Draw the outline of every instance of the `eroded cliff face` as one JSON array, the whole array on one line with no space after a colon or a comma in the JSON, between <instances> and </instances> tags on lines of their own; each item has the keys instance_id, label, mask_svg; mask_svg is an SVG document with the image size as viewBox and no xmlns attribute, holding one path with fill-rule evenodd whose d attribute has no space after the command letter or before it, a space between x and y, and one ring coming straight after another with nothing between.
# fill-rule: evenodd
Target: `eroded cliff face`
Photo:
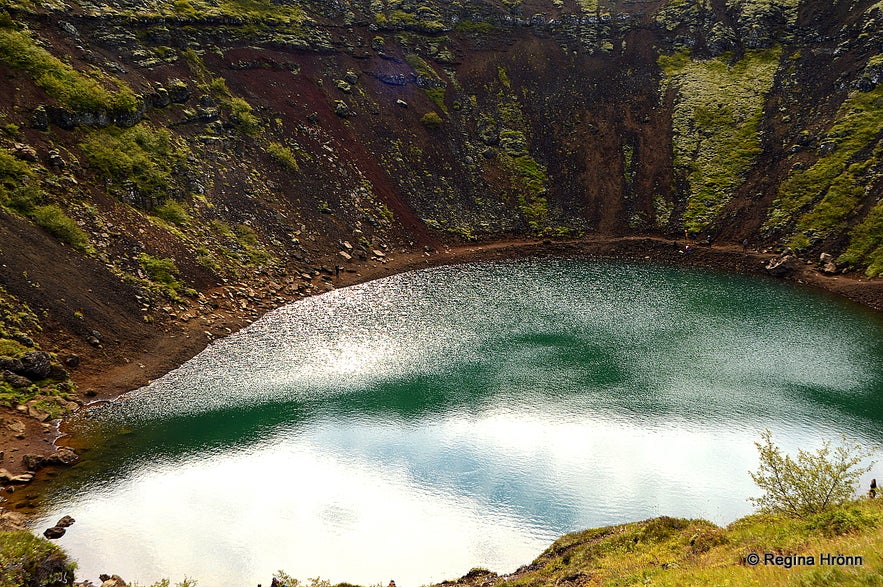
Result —
<instances>
[{"instance_id":1,"label":"eroded cliff face","mask_svg":"<svg viewBox=\"0 0 883 587\"><path fill-rule=\"evenodd\" d=\"M162 351L163 338L198 319L212 337L213 315L224 308L256 316L259 298L271 304L325 289L333 273L383 261L390 253L473 239L543 238L645 234L742 242L761 247L792 247L810 258L829 252L840 269L877 275L883 272L883 83L883 3L866 0L447 1L171 0L101 2L6 0L0 16L0 226L3 355L22 356L24 333L58 355L71 351L99 361ZM0 396L8 405L37 403L48 412L51 397L72 397L73 391L37 379L29 388L0 383Z\"/></svg>"}]
</instances>

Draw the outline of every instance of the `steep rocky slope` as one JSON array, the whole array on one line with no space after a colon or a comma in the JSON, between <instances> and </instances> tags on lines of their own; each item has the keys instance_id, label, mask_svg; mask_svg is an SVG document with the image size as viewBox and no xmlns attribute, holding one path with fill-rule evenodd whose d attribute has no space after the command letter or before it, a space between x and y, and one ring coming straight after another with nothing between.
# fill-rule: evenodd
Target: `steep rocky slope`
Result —
<instances>
[{"instance_id":1,"label":"steep rocky slope","mask_svg":"<svg viewBox=\"0 0 883 587\"><path fill-rule=\"evenodd\" d=\"M791 247L808 260L829 253L828 272L883 274L883 3L872 0L499 0L477 2L385 0L127 0L87 2L4 0L0 14L0 354L14 361L43 348L54 374L23 374L13 361L0 388L0 402L44 420L70 409L109 372L122 387L140 383L158 356L177 361L275 304L329 288L337 279L407 251L431 255L446 245L465 241L639 235L748 244L759 249Z\"/></svg>"}]
</instances>

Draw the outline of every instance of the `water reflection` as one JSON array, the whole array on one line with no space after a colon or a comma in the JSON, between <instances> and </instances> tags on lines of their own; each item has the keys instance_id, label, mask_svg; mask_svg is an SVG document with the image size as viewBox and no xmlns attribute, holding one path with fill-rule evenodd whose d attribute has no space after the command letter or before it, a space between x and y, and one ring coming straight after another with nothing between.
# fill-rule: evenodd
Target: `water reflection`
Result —
<instances>
[{"instance_id":1,"label":"water reflection","mask_svg":"<svg viewBox=\"0 0 883 587\"><path fill-rule=\"evenodd\" d=\"M756 466L754 443L763 427L773 429L786 449L810 448L842 432L870 440L883 422L883 325L877 316L774 282L644 265L545 260L436 269L406 274L303 301L275 312L241 333L213 345L191 363L118 403L95 410L77 426L90 448L82 462L52 483L46 520L69 513L79 521L60 542L78 557L88 577L112 569L145 584L163 575L194 576L213 586L256 584L281 567L298 576L385 584L392 578L405 587L457 576L478 565L505 572L531 560L553 539L566 531L666 514L727 522L750 511L745 498L755 492L746 471Z\"/></svg>"}]
</instances>

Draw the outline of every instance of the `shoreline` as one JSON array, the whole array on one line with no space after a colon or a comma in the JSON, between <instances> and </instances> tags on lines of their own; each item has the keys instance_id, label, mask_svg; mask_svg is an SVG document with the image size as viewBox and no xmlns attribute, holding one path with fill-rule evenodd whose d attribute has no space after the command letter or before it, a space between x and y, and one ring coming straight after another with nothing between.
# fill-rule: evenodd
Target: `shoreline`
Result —
<instances>
[{"instance_id":1,"label":"shoreline","mask_svg":"<svg viewBox=\"0 0 883 587\"><path fill-rule=\"evenodd\" d=\"M883 314L883 280L841 275L829 276L816 270L816 264L804 263L784 278L770 276L764 268L766 263L777 255L771 252L743 251L741 244L694 245L689 253L683 253L682 242L656 237L599 237L572 240L515 240L467 244L420 251L392 253L377 262L367 261L345 268L338 275L315 277L319 289L306 295L298 294L280 297L277 292L261 291L259 311L215 311L207 329L205 321L195 320L169 324L160 337L136 357L109 356L86 372L77 374L78 388L94 390L94 397L80 409L118 399L179 367L202 351L214 340L232 334L276 308L334 289L351 286L418 269L481 262L529 258L572 257L638 261L707 269L779 279L824 291ZM47 455L62 447L76 448L76 440L65 431L66 418L46 424L31 418L21 418L27 421L26 437L6 448L10 456L35 453ZM218 297L220 292L243 286L233 285L205 292L206 297ZM8 459L2 464L13 473L25 472L20 462L16 468ZM16 497L8 500L26 512L32 509ZM36 472L38 481L50 468Z\"/></svg>"}]
</instances>

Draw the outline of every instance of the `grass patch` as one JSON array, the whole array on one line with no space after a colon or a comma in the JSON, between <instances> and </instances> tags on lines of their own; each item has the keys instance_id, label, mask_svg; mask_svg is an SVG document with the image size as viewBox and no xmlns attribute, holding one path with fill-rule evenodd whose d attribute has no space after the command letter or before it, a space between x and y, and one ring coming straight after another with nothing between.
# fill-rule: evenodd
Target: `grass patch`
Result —
<instances>
[{"instance_id":1,"label":"grass patch","mask_svg":"<svg viewBox=\"0 0 883 587\"><path fill-rule=\"evenodd\" d=\"M289 147L277 142L270 142L266 148L267 152L281 165L290 171L295 172L299 172L300 170L296 157Z\"/></svg>"},{"instance_id":2,"label":"grass patch","mask_svg":"<svg viewBox=\"0 0 883 587\"><path fill-rule=\"evenodd\" d=\"M172 184L172 175L175 167L186 161L188 150L181 140L173 138L169 130L156 128L144 123L128 129L122 129L111 127L90 131L80 146L87 158L90 166L104 178L115 184L131 182L142 195L157 197L166 196Z\"/></svg>"},{"instance_id":3,"label":"grass patch","mask_svg":"<svg viewBox=\"0 0 883 587\"><path fill-rule=\"evenodd\" d=\"M684 227L692 232L699 232L715 221L724 207L732 198L761 151L759 128L765 96L771 87L780 52L779 48L771 50L747 52L743 59L731 66L723 58L700 61L691 60L686 52L660 57L659 64L664 73L663 90L674 89L677 93L673 116L673 156L675 168L687 178L689 188L683 220Z\"/></svg>"},{"instance_id":4,"label":"grass patch","mask_svg":"<svg viewBox=\"0 0 883 587\"><path fill-rule=\"evenodd\" d=\"M0 338L0 356L6 356L15 358L20 357L30 350L32 350L17 341L5 338Z\"/></svg>"},{"instance_id":5,"label":"grass patch","mask_svg":"<svg viewBox=\"0 0 883 587\"><path fill-rule=\"evenodd\" d=\"M51 234L63 242L82 252L86 252L90 249L88 234L80 228L74 220L66 215L64 211L57 205L49 204L50 205L38 206L28 215L34 223L47 230Z\"/></svg>"},{"instance_id":6,"label":"grass patch","mask_svg":"<svg viewBox=\"0 0 883 587\"><path fill-rule=\"evenodd\" d=\"M141 268L148 277L164 294L174 301L182 301L181 293L186 293L183 283L178 278L180 272L172 259L154 257L143 252L139 257L139 264Z\"/></svg>"},{"instance_id":7,"label":"grass patch","mask_svg":"<svg viewBox=\"0 0 883 587\"><path fill-rule=\"evenodd\" d=\"M26 32L6 27L0 29L0 61L12 68L25 72L50 96L56 99L63 105L73 110L88 111L134 112L137 106L137 99L131 88L122 81L114 80L115 90L109 90L96 79L79 72L36 44L33 38Z\"/></svg>"},{"instance_id":8,"label":"grass patch","mask_svg":"<svg viewBox=\"0 0 883 587\"><path fill-rule=\"evenodd\" d=\"M253 108L242 98L235 97L230 100L230 104L231 112L230 119L242 133L250 136L254 136L260 133L262 129L259 118L253 114Z\"/></svg>"},{"instance_id":9,"label":"grass patch","mask_svg":"<svg viewBox=\"0 0 883 587\"><path fill-rule=\"evenodd\" d=\"M435 129L440 127L443 123L443 120L436 112L432 111L428 112L421 117L421 124L429 129Z\"/></svg>"},{"instance_id":10,"label":"grass patch","mask_svg":"<svg viewBox=\"0 0 883 587\"><path fill-rule=\"evenodd\" d=\"M880 200L871 210L862 222L853 228L851 232L849 245L844 253L837 260L848 265L865 267L865 274L870 277L877 277L883 275L883 200Z\"/></svg>"},{"instance_id":11,"label":"grass patch","mask_svg":"<svg viewBox=\"0 0 883 587\"><path fill-rule=\"evenodd\" d=\"M39 538L26 531L16 531L14 532L0 532L0 587L40 587L52 585L66 585L72 581L76 563L70 560L61 548L45 539Z\"/></svg>"},{"instance_id":12,"label":"grass patch","mask_svg":"<svg viewBox=\"0 0 883 587\"><path fill-rule=\"evenodd\" d=\"M162 204L154 208L151 212L153 215L169 223L180 227L189 224L190 218L183 206L177 200L169 199Z\"/></svg>"},{"instance_id":13,"label":"grass patch","mask_svg":"<svg viewBox=\"0 0 883 587\"><path fill-rule=\"evenodd\" d=\"M559 539L535 560L530 570L506 579L499 578L490 584L496 587L532 586L537 587L569 584L689 586L706 585L765 585L773 587L789 585L877 585L883 583L883 555L878 547L883 541L883 500L859 500L834 509L823 519L817 517L801 520L781 516L753 515L738 520L724 529L704 520L688 520L664 517L636 523L593 529L567 535ZM814 556L815 566L785 566L763 565L763 553L786 555ZM862 565L836 567L820 566L819 555L825 553L862 556ZM752 553L761 555L761 563L755 567L745 563L746 556Z\"/></svg>"},{"instance_id":14,"label":"grass patch","mask_svg":"<svg viewBox=\"0 0 883 587\"><path fill-rule=\"evenodd\" d=\"M9 293L4 287L0 286L0 336L5 337L0 340L7 340L8 336L18 333L37 331L41 330L37 316L28 305ZM8 342L15 342L15 346L6 348L19 349L25 348L14 341Z\"/></svg>"}]
</instances>

